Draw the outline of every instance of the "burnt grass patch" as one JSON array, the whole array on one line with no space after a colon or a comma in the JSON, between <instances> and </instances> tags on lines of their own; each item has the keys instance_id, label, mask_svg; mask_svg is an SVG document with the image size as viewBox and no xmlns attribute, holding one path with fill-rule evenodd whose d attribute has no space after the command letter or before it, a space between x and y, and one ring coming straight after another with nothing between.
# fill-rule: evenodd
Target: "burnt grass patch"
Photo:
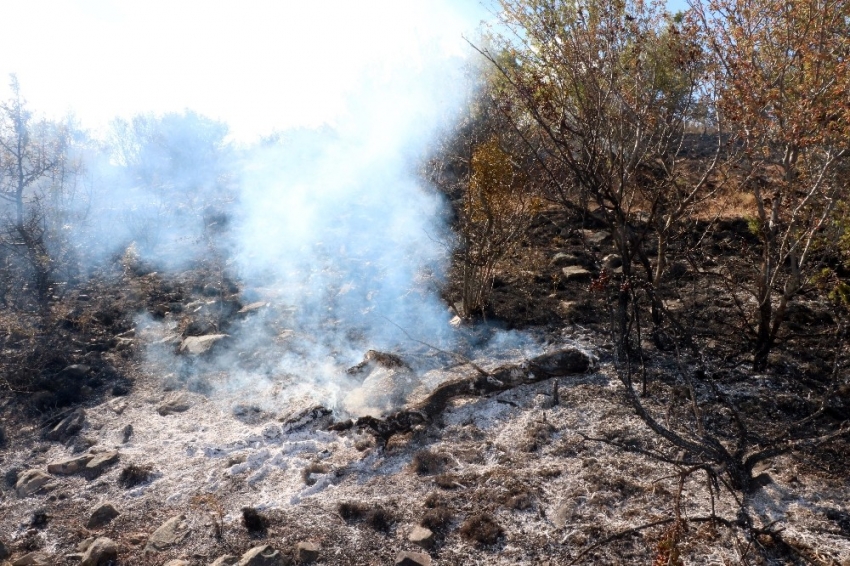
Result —
<instances>
[{"instance_id":1,"label":"burnt grass patch","mask_svg":"<svg viewBox=\"0 0 850 566\"><path fill-rule=\"evenodd\" d=\"M153 478L153 466L149 465L129 464L122 469L118 478L118 482L123 488L128 489L150 482Z\"/></svg>"},{"instance_id":2,"label":"burnt grass patch","mask_svg":"<svg viewBox=\"0 0 850 566\"><path fill-rule=\"evenodd\" d=\"M460 534L465 539L483 545L490 546L496 544L504 534L504 530L489 513L477 513L466 519L460 528Z\"/></svg>"},{"instance_id":3,"label":"burnt grass patch","mask_svg":"<svg viewBox=\"0 0 850 566\"><path fill-rule=\"evenodd\" d=\"M382 507L358 502L343 502L338 505L337 512L348 524L356 524L361 523L378 532L386 534L392 530L395 520L392 514Z\"/></svg>"},{"instance_id":4,"label":"burnt grass patch","mask_svg":"<svg viewBox=\"0 0 850 566\"><path fill-rule=\"evenodd\" d=\"M252 507L244 507L242 510L242 523L243 525L251 536L257 538L265 536L267 532L269 520L256 509Z\"/></svg>"}]
</instances>

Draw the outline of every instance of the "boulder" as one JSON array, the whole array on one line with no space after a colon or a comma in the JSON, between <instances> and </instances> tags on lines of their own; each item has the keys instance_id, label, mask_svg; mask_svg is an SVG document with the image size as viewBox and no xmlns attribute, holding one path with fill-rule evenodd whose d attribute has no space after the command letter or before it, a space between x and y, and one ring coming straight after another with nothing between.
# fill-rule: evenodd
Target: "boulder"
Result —
<instances>
[{"instance_id":1,"label":"boulder","mask_svg":"<svg viewBox=\"0 0 850 566\"><path fill-rule=\"evenodd\" d=\"M80 431L85 423L86 413L82 408L78 408L60 421L45 434L45 439L63 442Z\"/></svg>"},{"instance_id":2,"label":"boulder","mask_svg":"<svg viewBox=\"0 0 850 566\"><path fill-rule=\"evenodd\" d=\"M172 414L186 411L192 406L185 394L178 394L167 399L157 408L157 412L162 416L166 416Z\"/></svg>"},{"instance_id":3,"label":"boulder","mask_svg":"<svg viewBox=\"0 0 850 566\"><path fill-rule=\"evenodd\" d=\"M287 559L277 550L267 545L263 545L252 548L243 554L236 566L288 566L292 562Z\"/></svg>"},{"instance_id":4,"label":"boulder","mask_svg":"<svg viewBox=\"0 0 850 566\"><path fill-rule=\"evenodd\" d=\"M191 566L191 563L189 561L181 559L174 559L167 562L162 566Z\"/></svg>"},{"instance_id":5,"label":"boulder","mask_svg":"<svg viewBox=\"0 0 850 566\"><path fill-rule=\"evenodd\" d=\"M36 469L31 469L20 474L15 485L16 495L21 498L26 497L49 487L48 485L52 478L47 474L40 470Z\"/></svg>"},{"instance_id":6,"label":"boulder","mask_svg":"<svg viewBox=\"0 0 850 566\"><path fill-rule=\"evenodd\" d=\"M116 543L110 539L105 537L100 537L95 540L88 548L85 552L79 566L104 566L118 559L118 547Z\"/></svg>"},{"instance_id":7,"label":"boulder","mask_svg":"<svg viewBox=\"0 0 850 566\"><path fill-rule=\"evenodd\" d=\"M424 549L429 549L433 547L435 541L434 538L434 534L430 529L420 526L416 526L407 538L412 543Z\"/></svg>"},{"instance_id":8,"label":"boulder","mask_svg":"<svg viewBox=\"0 0 850 566\"><path fill-rule=\"evenodd\" d=\"M311 541L302 541L297 544L295 550L295 555L298 562L302 564L309 564L315 562L319 557L319 553L320 549L319 545Z\"/></svg>"},{"instance_id":9,"label":"boulder","mask_svg":"<svg viewBox=\"0 0 850 566\"><path fill-rule=\"evenodd\" d=\"M165 522L150 535L145 548L145 553L159 552L172 547L180 543L188 536L189 532L188 525L185 520L185 515L179 515L169 519Z\"/></svg>"},{"instance_id":10,"label":"boulder","mask_svg":"<svg viewBox=\"0 0 850 566\"><path fill-rule=\"evenodd\" d=\"M591 367L592 363L588 355L580 350L571 348L565 348L536 357L529 361L529 368L533 373L539 377L556 377L574 374L580 374L586 372Z\"/></svg>"},{"instance_id":11,"label":"boulder","mask_svg":"<svg viewBox=\"0 0 850 566\"><path fill-rule=\"evenodd\" d=\"M91 454L84 454L86 455L60 461L49 463L47 469L49 473L56 475L70 475L80 472L85 469L86 465L95 457Z\"/></svg>"},{"instance_id":12,"label":"boulder","mask_svg":"<svg viewBox=\"0 0 850 566\"><path fill-rule=\"evenodd\" d=\"M120 514L116 509L113 504L108 502L100 505L93 510L86 524L86 529L95 529L103 526L107 524Z\"/></svg>"},{"instance_id":13,"label":"boulder","mask_svg":"<svg viewBox=\"0 0 850 566\"><path fill-rule=\"evenodd\" d=\"M209 334L201 336L190 336L185 338L181 343L178 352L186 355L199 356L207 353L220 341L228 337L228 334Z\"/></svg>"},{"instance_id":14,"label":"boulder","mask_svg":"<svg viewBox=\"0 0 850 566\"><path fill-rule=\"evenodd\" d=\"M396 557L394 562L395 566L430 566L432 563L430 556L424 553L412 552L399 552Z\"/></svg>"},{"instance_id":15,"label":"boulder","mask_svg":"<svg viewBox=\"0 0 850 566\"><path fill-rule=\"evenodd\" d=\"M216 559L210 566L232 566L236 564L239 560L239 558L235 556L231 555L225 555Z\"/></svg>"}]
</instances>

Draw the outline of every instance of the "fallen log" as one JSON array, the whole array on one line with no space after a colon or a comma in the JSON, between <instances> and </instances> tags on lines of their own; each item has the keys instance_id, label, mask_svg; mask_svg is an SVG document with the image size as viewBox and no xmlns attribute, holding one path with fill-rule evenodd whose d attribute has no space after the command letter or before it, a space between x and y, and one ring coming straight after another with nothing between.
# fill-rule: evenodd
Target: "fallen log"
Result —
<instances>
[{"instance_id":1,"label":"fallen log","mask_svg":"<svg viewBox=\"0 0 850 566\"><path fill-rule=\"evenodd\" d=\"M358 418L354 423L357 428L368 431L375 435L378 441L385 444L391 436L411 431L414 427L432 422L435 417L442 413L453 399L460 397L480 396L507 390L526 384L534 383L555 377L585 373L592 366L590 358L583 351L573 348L565 348L560 350L539 356L520 364L512 364L500 367L490 372L485 372L476 367L476 375L449 381L438 386L423 400L414 405L391 414L383 418L368 416Z\"/></svg>"}]
</instances>

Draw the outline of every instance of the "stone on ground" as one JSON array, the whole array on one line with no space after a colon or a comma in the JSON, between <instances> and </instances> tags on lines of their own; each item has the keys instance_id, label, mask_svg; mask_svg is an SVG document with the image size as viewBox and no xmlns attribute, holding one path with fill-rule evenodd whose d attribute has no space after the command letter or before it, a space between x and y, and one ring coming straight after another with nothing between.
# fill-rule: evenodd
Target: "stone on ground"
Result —
<instances>
[{"instance_id":1,"label":"stone on ground","mask_svg":"<svg viewBox=\"0 0 850 566\"><path fill-rule=\"evenodd\" d=\"M320 548L318 544L310 541L301 541L296 546L296 559L303 564L309 564L315 561L319 558L319 552Z\"/></svg>"},{"instance_id":2,"label":"stone on ground","mask_svg":"<svg viewBox=\"0 0 850 566\"><path fill-rule=\"evenodd\" d=\"M244 553L236 566L288 566L290 563L279 551L267 545L261 545L253 548Z\"/></svg>"},{"instance_id":3,"label":"stone on ground","mask_svg":"<svg viewBox=\"0 0 850 566\"><path fill-rule=\"evenodd\" d=\"M110 539L105 537L101 537L96 539L88 548L84 554L80 566L103 566L118 559L118 547L116 543Z\"/></svg>"},{"instance_id":4,"label":"stone on ground","mask_svg":"<svg viewBox=\"0 0 850 566\"><path fill-rule=\"evenodd\" d=\"M95 529L107 524L120 514L116 509L113 504L108 502L98 506L92 513L86 525L86 528L91 529Z\"/></svg>"},{"instance_id":5,"label":"stone on ground","mask_svg":"<svg viewBox=\"0 0 850 566\"><path fill-rule=\"evenodd\" d=\"M63 442L80 431L85 423L86 413L82 408L78 408L62 420L46 433L45 439Z\"/></svg>"},{"instance_id":6,"label":"stone on ground","mask_svg":"<svg viewBox=\"0 0 850 566\"><path fill-rule=\"evenodd\" d=\"M238 557L231 555L225 555L216 559L210 566L231 566L235 565L239 561Z\"/></svg>"},{"instance_id":7,"label":"stone on ground","mask_svg":"<svg viewBox=\"0 0 850 566\"><path fill-rule=\"evenodd\" d=\"M55 475L69 475L77 473L85 469L86 465L95 457L91 454L85 454L85 455L73 458L50 463L47 468L48 472Z\"/></svg>"},{"instance_id":8,"label":"stone on ground","mask_svg":"<svg viewBox=\"0 0 850 566\"><path fill-rule=\"evenodd\" d=\"M165 401L157 408L157 412L162 416L166 416L172 414L186 411L192 406L188 399L184 394L178 394Z\"/></svg>"},{"instance_id":9,"label":"stone on ground","mask_svg":"<svg viewBox=\"0 0 850 566\"><path fill-rule=\"evenodd\" d=\"M418 526L413 529L408 538L409 541L425 549L430 549L434 544L434 534L429 528Z\"/></svg>"},{"instance_id":10,"label":"stone on ground","mask_svg":"<svg viewBox=\"0 0 850 566\"><path fill-rule=\"evenodd\" d=\"M430 556L424 553L412 552L399 552L396 557L394 564L397 566L430 566L432 562Z\"/></svg>"},{"instance_id":11,"label":"stone on ground","mask_svg":"<svg viewBox=\"0 0 850 566\"><path fill-rule=\"evenodd\" d=\"M15 486L17 496L21 498L26 497L46 488L52 477L40 470L36 469L31 469L24 472L19 476Z\"/></svg>"},{"instance_id":12,"label":"stone on ground","mask_svg":"<svg viewBox=\"0 0 850 566\"><path fill-rule=\"evenodd\" d=\"M146 553L157 552L163 551L180 543L188 536L189 532L188 525L185 520L185 515L179 515L169 519L153 532L148 540L145 550Z\"/></svg>"}]
</instances>

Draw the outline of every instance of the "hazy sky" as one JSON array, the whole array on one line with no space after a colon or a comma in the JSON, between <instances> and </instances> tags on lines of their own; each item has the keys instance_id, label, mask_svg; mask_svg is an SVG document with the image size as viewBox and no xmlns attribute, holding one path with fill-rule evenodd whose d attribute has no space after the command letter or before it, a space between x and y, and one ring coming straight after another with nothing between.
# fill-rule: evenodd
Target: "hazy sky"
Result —
<instances>
[{"instance_id":1,"label":"hazy sky","mask_svg":"<svg viewBox=\"0 0 850 566\"><path fill-rule=\"evenodd\" d=\"M142 111L178 111L188 108L229 123L237 136L246 138L294 125L318 125L342 111L346 96L363 87L361 77L386 75L395 69L417 67L425 58L468 54L463 36L474 37L480 21L489 15L478 0L143 0L0 0L4 24L0 39L0 94L5 98L8 73L16 72L31 109L56 117L72 111L85 127L100 128L116 115L129 116Z\"/></svg>"}]
</instances>

